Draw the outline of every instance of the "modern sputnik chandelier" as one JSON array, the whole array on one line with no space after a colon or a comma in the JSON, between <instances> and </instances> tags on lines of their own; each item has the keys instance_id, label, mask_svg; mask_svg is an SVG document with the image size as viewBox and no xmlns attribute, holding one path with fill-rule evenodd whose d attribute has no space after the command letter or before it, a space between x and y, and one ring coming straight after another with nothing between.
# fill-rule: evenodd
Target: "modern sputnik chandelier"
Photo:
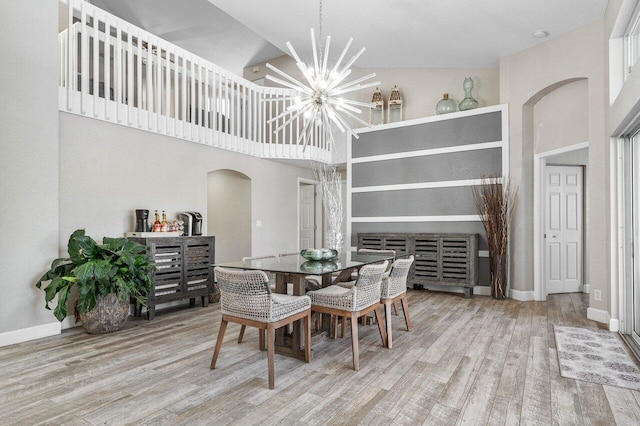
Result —
<instances>
[{"instance_id":1,"label":"modern sputnik chandelier","mask_svg":"<svg viewBox=\"0 0 640 426\"><path fill-rule=\"evenodd\" d=\"M292 100L292 104L278 115L270 119L269 123L283 119L283 123L275 129L274 134L302 116L303 125L297 136L297 144L304 140L303 152L305 150L315 127L325 128L320 133L335 151L335 143L331 124L333 123L343 134L347 130L357 138L358 136L347 122L345 115L370 128L370 124L355 116L363 111L357 107L371 108L373 104L346 99L341 95L379 85L380 82L363 83L375 76L375 72L344 84L343 82L352 72L351 67L366 49L362 47L351 59L342 66L343 61L354 39L350 38L334 66L329 68L329 53L331 37L327 36L323 53L322 38L322 0L319 1L319 30L320 50L317 46L314 29L310 29L313 57L313 64L307 65L300 58L289 41L286 45L307 83L303 83L267 62L266 67L278 74L286 80L269 75L265 78L280 85L297 91L295 96L280 98L273 100Z\"/></svg>"}]
</instances>

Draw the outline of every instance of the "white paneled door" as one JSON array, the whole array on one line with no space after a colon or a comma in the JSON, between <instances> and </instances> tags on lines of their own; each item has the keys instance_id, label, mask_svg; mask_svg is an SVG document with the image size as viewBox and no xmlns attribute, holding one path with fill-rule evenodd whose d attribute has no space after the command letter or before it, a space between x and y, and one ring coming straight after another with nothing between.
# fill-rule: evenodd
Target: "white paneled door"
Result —
<instances>
[{"instance_id":1,"label":"white paneled door","mask_svg":"<svg viewBox=\"0 0 640 426\"><path fill-rule=\"evenodd\" d=\"M301 184L299 188L300 194L299 193L300 204L299 208L300 216L299 222L300 226L299 235L300 233L300 250L315 247L315 230L316 226L315 219L315 186L312 184Z\"/></svg>"},{"instance_id":2,"label":"white paneled door","mask_svg":"<svg viewBox=\"0 0 640 426\"><path fill-rule=\"evenodd\" d=\"M583 232L583 171L581 167L569 166L547 166L545 170L545 259L544 263L547 294L577 292L582 290Z\"/></svg>"}]
</instances>

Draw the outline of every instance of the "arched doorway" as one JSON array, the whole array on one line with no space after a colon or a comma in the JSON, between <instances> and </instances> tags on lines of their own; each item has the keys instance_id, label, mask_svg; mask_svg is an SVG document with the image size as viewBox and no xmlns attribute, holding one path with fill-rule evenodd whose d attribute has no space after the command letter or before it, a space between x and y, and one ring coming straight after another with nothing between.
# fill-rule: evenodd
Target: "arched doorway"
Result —
<instances>
[{"instance_id":1,"label":"arched doorway","mask_svg":"<svg viewBox=\"0 0 640 426\"><path fill-rule=\"evenodd\" d=\"M242 173L233 170L223 169L209 172L207 178L208 197L207 210L207 228L209 235L216 236L216 261L221 262L239 260L243 257L251 255L251 179Z\"/></svg>"},{"instance_id":2,"label":"arched doorway","mask_svg":"<svg viewBox=\"0 0 640 426\"><path fill-rule=\"evenodd\" d=\"M523 182L531 182L533 195L522 200L527 210L532 210L534 300L545 300L548 293L588 291L588 248L587 183L589 134L588 127L588 80L584 78L572 78L555 83L541 90L530 98L523 106ZM564 188L571 182L572 188ZM552 225L555 221L562 225Z\"/></svg>"}]
</instances>

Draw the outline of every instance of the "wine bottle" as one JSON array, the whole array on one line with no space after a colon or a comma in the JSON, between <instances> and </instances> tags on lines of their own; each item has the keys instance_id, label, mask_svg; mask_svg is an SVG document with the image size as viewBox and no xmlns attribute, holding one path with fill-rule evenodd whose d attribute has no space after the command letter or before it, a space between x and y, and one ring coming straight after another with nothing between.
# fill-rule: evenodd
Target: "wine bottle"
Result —
<instances>
[{"instance_id":1,"label":"wine bottle","mask_svg":"<svg viewBox=\"0 0 640 426\"><path fill-rule=\"evenodd\" d=\"M164 210L162 212L161 232L167 232L167 225L166 214Z\"/></svg>"},{"instance_id":2,"label":"wine bottle","mask_svg":"<svg viewBox=\"0 0 640 426\"><path fill-rule=\"evenodd\" d=\"M161 223L159 219L159 215L157 210L155 210L155 221L153 227L153 232L161 232Z\"/></svg>"}]
</instances>

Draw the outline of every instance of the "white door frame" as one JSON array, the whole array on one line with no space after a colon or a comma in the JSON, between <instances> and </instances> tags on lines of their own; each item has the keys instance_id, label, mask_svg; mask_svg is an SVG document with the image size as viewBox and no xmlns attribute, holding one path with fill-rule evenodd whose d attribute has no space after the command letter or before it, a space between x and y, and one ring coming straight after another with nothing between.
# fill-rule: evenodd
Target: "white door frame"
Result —
<instances>
[{"instance_id":1,"label":"white door frame","mask_svg":"<svg viewBox=\"0 0 640 426\"><path fill-rule=\"evenodd\" d=\"M323 239L324 218L322 202L322 195L318 188L319 182L312 179L302 178L298 177L297 182L296 192L297 208L297 217L296 221L297 225L296 230L296 243L297 251L300 251L300 188L301 184L311 184L315 186L315 191L317 195L315 199L315 208L316 212L315 217L315 234L316 246L320 242L321 247L324 244Z\"/></svg>"},{"instance_id":2,"label":"white door frame","mask_svg":"<svg viewBox=\"0 0 640 426\"><path fill-rule=\"evenodd\" d=\"M533 252L534 300L539 301L545 301L547 296L547 291L544 279L544 213L542 210L544 207L544 174L548 157L589 147L588 141L540 153L534 155L533 192L534 197L533 204L533 227L534 247ZM583 269L585 264L585 260L583 256ZM586 287L584 281L582 286ZM583 222L583 229L586 223ZM582 191L586 191L585 186ZM585 202L585 198L583 198L583 203Z\"/></svg>"}]
</instances>

